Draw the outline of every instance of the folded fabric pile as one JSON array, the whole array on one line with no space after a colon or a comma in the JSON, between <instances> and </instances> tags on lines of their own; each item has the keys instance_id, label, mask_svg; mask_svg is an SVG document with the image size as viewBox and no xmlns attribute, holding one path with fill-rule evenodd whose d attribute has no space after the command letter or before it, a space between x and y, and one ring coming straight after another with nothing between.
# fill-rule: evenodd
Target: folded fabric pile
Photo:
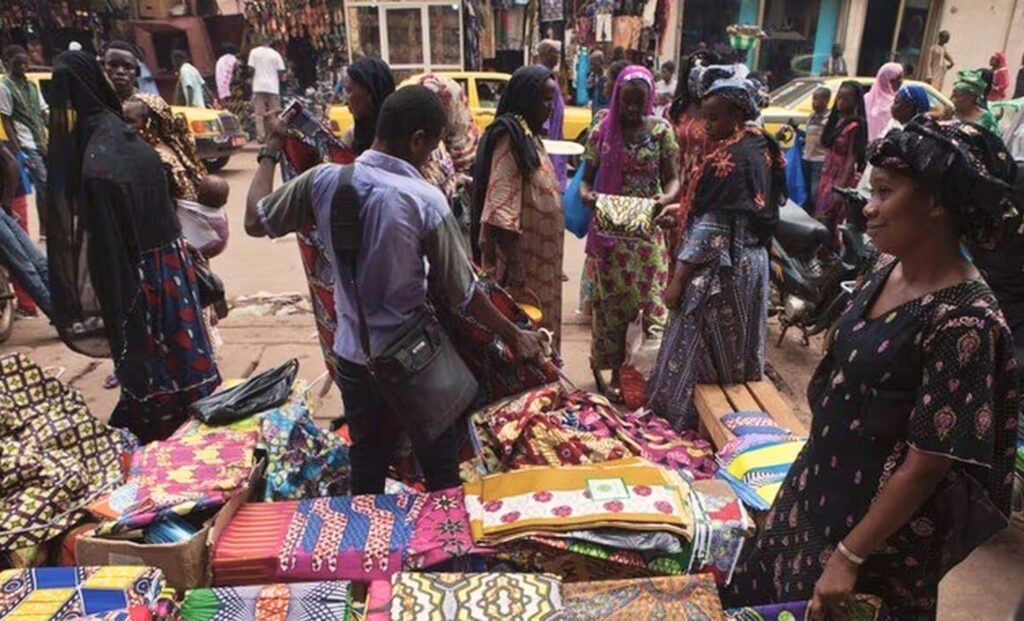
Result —
<instances>
[{"instance_id":1,"label":"folded fabric pile","mask_svg":"<svg viewBox=\"0 0 1024 621\"><path fill-rule=\"evenodd\" d=\"M707 574L682 576L596 582L583 582L563 585L562 593L565 610L564 621L653 621L657 620L690 621L721 621L723 617L722 606L714 580Z\"/></svg>"},{"instance_id":2,"label":"folded fabric pile","mask_svg":"<svg viewBox=\"0 0 1024 621\"><path fill-rule=\"evenodd\" d=\"M480 545L493 545L535 535L599 528L618 528L637 531L665 531L692 540L694 532L693 514L690 505L690 485L677 473L637 458L629 458L587 466L530 468L484 477L478 481L465 484L467 508L474 541Z\"/></svg>"},{"instance_id":3,"label":"folded fabric pile","mask_svg":"<svg viewBox=\"0 0 1024 621\"><path fill-rule=\"evenodd\" d=\"M791 621L809 618L808 606L809 602L802 601L738 608L725 611L725 620L730 621ZM855 594L846 611L849 621L886 621L891 618L886 608L879 598L869 595Z\"/></svg>"},{"instance_id":4,"label":"folded fabric pile","mask_svg":"<svg viewBox=\"0 0 1024 621\"><path fill-rule=\"evenodd\" d=\"M293 500L346 494L349 490L349 474L350 470L349 447L337 436L317 427L308 408L294 403L262 413L261 436L267 455L266 480L264 501Z\"/></svg>"},{"instance_id":5,"label":"folded fabric pile","mask_svg":"<svg viewBox=\"0 0 1024 621\"><path fill-rule=\"evenodd\" d=\"M461 488L424 494L345 496L267 503L250 503L243 506L222 533L214 548L212 567L215 585L227 585L336 579L367 582L388 577L400 571L433 566L476 551L471 537Z\"/></svg>"},{"instance_id":6,"label":"folded fabric pile","mask_svg":"<svg viewBox=\"0 0 1024 621\"><path fill-rule=\"evenodd\" d=\"M491 573L464 574L442 573L398 573L390 581L374 581L368 593L366 621L501 621L563 621L562 586L559 577L543 574Z\"/></svg>"},{"instance_id":7,"label":"folded fabric pile","mask_svg":"<svg viewBox=\"0 0 1024 621\"><path fill-rule=\"evenodd\" d=\"M30 620L100 618L149 619L164 585L163 575L159 569L140 566L109 566L105 567L52 567L29 569L7 570L0 572L0 619L19 619Z\"/></svg>"},{"instance_id":8,"label":"folded fabric pile","mask_svg":"<svg viewBox=\"0 0 1024 621\"><path fill-rule=\"evenodd\" d=\"M747 538L753 535L753 524L743 507L742 503L736 496L727 494L713 494L694 490L695 501L694 506L696 529L693 559L690 570L694 573L704 573L709 575L720 585L724 586L729 584Z\"/></svg>"},{"instance_id":9,"label":"folded fabric pile","mask_svg":"<svg viewBox=\"0 0 1024 621\"><path fill-rule=\"evenodd\" d=\"M44 374L43 370L26 356L16 353L0 357L0 509L3 519L0 528L0 566L25 566L45 559L47 543L82 519L87 505L100 495L124 481L124 459L138 446L134 436L125 431L107 426L91 415L80 392Z\"/></svg>"},{"instance_id":10,"label":"folded fabric pile","mask_svg":"<svg viewBox=\"0 0 1024 621\"><path fill-rule=\"evenodd\" d=\"M765 511L770 508L792 464L806 443L805 439L792 437L788 431L779 427L768 414L761 412L736 412L722 417L722 422L736 437L725 445L716 456L719 466L718 476L729 482L742 501L753 509Z\"/></svg>"},{"instance_id":11,"label":"folded fabric pile","mask_svg":"<svg viewBox=\"0 0 1024 621\"><path fill-rule=\"evenodd\" d=\"M711 477L716 469L711 446L694 432L679 434L663 419L645 410L622 415L604 396L584 391L567 392L561 384L549 384L497 402L473 413L470 423L474 444L485 472L492 474L532 466L576 465L609 461L634 455L675 470L683 471L698 479Z\"/></svg>"},{"instance_id":12,"label":"folded fabric pile","mask_svg":"<svg viewBox=\"0 0 1024 621\"><path fill-rule=\"evenodd\" d=\"M165 515L187 515L218 508L238 492L252 474L255 450L259 433L255 422L250 418L222 427L212 427L193 421L185 424L167 440L149 443L134 454L127 482L89 508L93 513L108 520L96 528L96 534L101 536L149 526Z\"/></svg>"},{"instance_id":13,"label":"folded fabric pile","mask_svg":"<svg viewBox=\"0 0 1024 621\"><path fill-rule=\"evenodd\" d=\"M264 620L285 621L299 621L313 619L347 621L351 618L352 608L351 583L342 581L311 582L193 589L188 591L180 607L181 621L260 621Z\"/></svg>"}]
</instances>

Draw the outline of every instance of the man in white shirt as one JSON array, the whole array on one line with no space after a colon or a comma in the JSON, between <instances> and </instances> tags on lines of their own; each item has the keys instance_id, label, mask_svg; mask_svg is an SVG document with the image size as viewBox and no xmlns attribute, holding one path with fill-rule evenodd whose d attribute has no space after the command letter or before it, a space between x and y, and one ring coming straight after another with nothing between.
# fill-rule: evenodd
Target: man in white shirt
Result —
<instances>
[{"instance_id":1,"label":"man in white shirt","mask_svg":"<svg viewBox=\"0 0 1024 621\"><path fill-rule=\"evenodd\" d=\"M257 136L259 142L263 143L266 138L266 126L265 119L268 114L274 113L280 110L280 85L282 75L286 68L282 56L270 46L270 38L264 37L261 45L253 48L249 55L247 63L253 72L252 86L254 114L256 118Z\"/></svg>"},{"instance_id":2,"label":"man in white shirt","mask_svg":"<svg viewBox=\"0 0 1024 621\"><path fill-rule=\"evenodd\" d=\"M237 54L239 49L234 45L229 43L223 45L223 54L217 61L215 67L215 79L217 90L217 96L222 106L231 98L230 85L234 70L238 61Z\"/></svg>"},{"instance_id":3,"label":"man in white shirt","mask_svg":"<svg viewBox=\"0 0 1024 621\"><path fill-rule=\"evenodd\" d=\"M172 61L178 73L178 89L181 95L177 98L186 106L201 108L206 108L205 92L206 86L204 78L197 68L189 62L188 53L182 50L175 50L172 54Z\"/></svg>"}]
</instances>

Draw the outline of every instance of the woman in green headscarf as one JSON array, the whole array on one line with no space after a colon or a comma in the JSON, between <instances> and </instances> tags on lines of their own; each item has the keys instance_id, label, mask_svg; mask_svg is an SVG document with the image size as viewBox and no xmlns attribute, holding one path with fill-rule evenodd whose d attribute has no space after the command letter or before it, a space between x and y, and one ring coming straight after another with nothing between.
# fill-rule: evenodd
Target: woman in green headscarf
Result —
<instances>
[{"instance_id":1,"label":"woman in green headscarf","mask_svg":"<svg viewBox=\"0 0 1024 621\"><path fill-rule=\"evenodd\" d=\"M987 101L987 96L992 87L992 72L984 69L965 69L958 72L952 95L956 116L961 120L974 123L997 134L1001 131L997 120L988 108Z\"/></svg>"}]
</instances>

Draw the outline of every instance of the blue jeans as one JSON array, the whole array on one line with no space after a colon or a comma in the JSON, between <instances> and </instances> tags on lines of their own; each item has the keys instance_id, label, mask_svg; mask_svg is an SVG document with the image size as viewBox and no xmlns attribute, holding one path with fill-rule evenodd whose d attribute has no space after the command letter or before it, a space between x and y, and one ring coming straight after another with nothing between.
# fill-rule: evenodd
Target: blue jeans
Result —
<instances>
[{"instance_id":1,"label":"blue jeans","mask_svg":"<svg viewBox=\"0 0 1024 621\"><path fill-rule=\"evenodd\" d=\"M365 367L339 358L339 384L352 443L350 451L351 469L351 491L353 495L383 493L386 474L398 446L400 428L394 415L383 399ZM430 444L413 444L413 452L423 471L428 491L441 490L461 485L458 456L459 445L457 428L453 425Z\"/></svg>"},{"instance_id":2,"label":"blue jeans","mask_svg":"<svg viewBox=\"0 0 1024 621\"><path fill-rule=\"evenodd\" d=\"M49 287L47 258L33 243L16 219L0 207L0 263L7 267L45 315L50 318L52 310Z\"/></svg>"},{"instance_id":3,"label":"blue jeans","mask_svg":"<svg viewBox=\"0 0 1024 621\"><path fill-rule=\"evenodd\" d=\"M819 185L824 165L824 161L812 161L802 160L805 182L808 187L808 202L803 206L806 211L812 215L814 214L819 194Z\"/></svg>"}]
</instances>

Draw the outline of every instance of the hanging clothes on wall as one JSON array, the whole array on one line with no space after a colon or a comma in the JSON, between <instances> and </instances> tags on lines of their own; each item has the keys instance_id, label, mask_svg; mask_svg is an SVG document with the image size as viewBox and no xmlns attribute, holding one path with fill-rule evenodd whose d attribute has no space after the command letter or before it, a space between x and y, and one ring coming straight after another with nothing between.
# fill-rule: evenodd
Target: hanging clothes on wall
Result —
<instances>
[{"instance_id":1,"label":"hanging clothes on wall","mask_svg":"<svg viewBox=\"0 0 1024 621\"><path fill-rule=\"evenodd\" d=\"M615 17L613 23L613 46L625 49L631 49L635 50L640 49L640 44L641 32L643 29L643 23L640 17L629 15Z\"/></svg>"},{"instance_id":2,"label":"hanging clothes on wall","mask_svg":"<svg viewBox=\"0 0 1024 621\"><path fill-rule=\"evenodd\" d=\"M564 11L563 0L541 0L541 21L562 21L564 18Z\"/></svg>"},{"instance_id":3,"label":"hanging clothes on wall","mask_svg":"<svg viewBox=\"0 0 1024 621\"><path fill-rule=\"evenodd\" d=\"M481 45L481 40L485 27L481 0L464 0L463 4L464 8L463 14L464 18L464 62L467 70L480 70L482 66Z\"/></svg>"},{"instance_id":4,"label":"hanging clothes on wall","mask_svg":"<svg viewBox=\"0 0 1024 621\"><path fill-rule=\"evenodd\" d=\"M525 40L526 9L522 7L516 7L507 9L495 9L496 39L496 51L517 51L522 52ZM494 0L496 4L499 0Z\"/></svg>"},{"instance_id":5,"label":"hanging clothes on wall","mask_svg":"<svg viewBox=\"0 0 1024 621\"><path fill-rule=\"evenodd\" d=\"M481 0L481 13L483 21L483 29L480 35L480 51L481 57L485 60L493 60L496 56L496 26L495 13L491 0Z\"/></svg>"}]
</instances>

